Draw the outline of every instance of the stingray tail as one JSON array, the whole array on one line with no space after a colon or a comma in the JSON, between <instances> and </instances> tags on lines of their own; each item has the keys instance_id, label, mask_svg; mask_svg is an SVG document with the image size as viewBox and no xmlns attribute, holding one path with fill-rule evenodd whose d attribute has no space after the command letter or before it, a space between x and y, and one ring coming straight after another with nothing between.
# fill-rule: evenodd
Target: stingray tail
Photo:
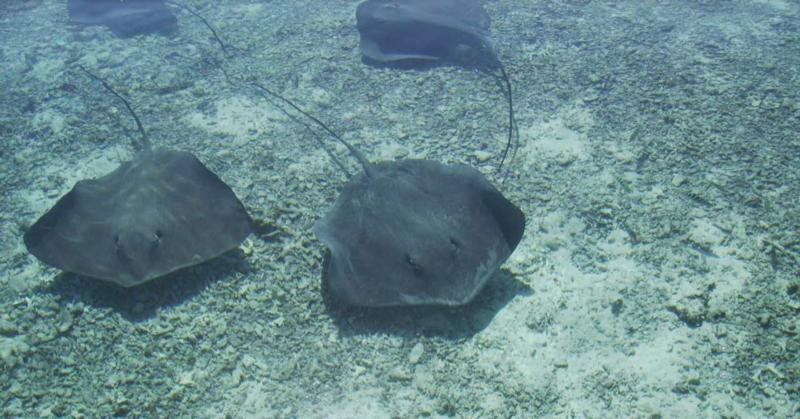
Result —
<instances>
[{"instance_id":1,"label":"stingray tail","mask_svg":"<svg viewBox=\"0 0 800 419\"><path fill-rule=\"evenodd\" d=\"M210 31L214 39L220 47L226 56L230 56L229 52L225 44L220 37L217 32L214 28L202 15L191 8L187 6L177 2L173 1L167 1L166 4L172 5L188 12L199 19Z\"/></svg>"},{"instance_id":2,"label":"stingray tail","mask_svg":"<svg viewBox=\"0 0 800 419\"><path fill-rule=\"evenodd\" d=\"M509 164L515 156L517 148L519 142L518 137L518 129L514 113L514 109L511 83L506 71L505 66L497 58L496 63L499 69L500 75L505 88L504 96L506 96L508 107L508 136L506 146L502 154L500 163L497 170L498 174L502 169L503 165L508 157L509 152L514 144L515 136L516 134L516 143L509 159Z\"/></svg>"},{"instance_id":3,"label":"stingray tail","mask_svg":"<svg viewBox=\"0 0 800 419\"><path fill-rule=\"evenodd\" d=\"M105 89L121 100L126 108L132 116L135 121L137 128L140 133L141 137L139 144L135 144L135 146L138 150L145 151L151 150L151 143L137 114L136 114L127 100L113 89L105 80L87 70L86 68L81 65L77 67L89 76L96 81L100 82Z\"/></svg>"},{"instance_id":4,"label":"stingray tail","mask_svg":"<svg viewBox=\"0 0 800 419\"><path fill-rule=\"evenodd\" d=\"M502 154L501 159L496 171L497 173L501 173L504 164L513 146L515 147L508 162L512 161L516 154L515 135L516 134L516 142L518 145L518 131L514 111L512 86L506 70L495 49L489 41L488 35L482 39L481 43L488 53L487 72L494 74L495 77L499 76L499 82L507 101L508 109L508 125L507 142Z\"/></svg>"},{"instance_id":5,"label":"stingray tail","mask_svg":"<svg viewBox=\"0 0 800 419\"><path fill-rule=\"evenodd\" d=\"M288 99L270 90L258 83L254 82L252 84L257 88L271 96L281 100L306 117L310 119L338 141L339 143L343 144L359 163L363 168L368 177L373 175L372 166L362 153L356 148L333 131L317 118L304 111Z\"/></svg>"}]
</instances>

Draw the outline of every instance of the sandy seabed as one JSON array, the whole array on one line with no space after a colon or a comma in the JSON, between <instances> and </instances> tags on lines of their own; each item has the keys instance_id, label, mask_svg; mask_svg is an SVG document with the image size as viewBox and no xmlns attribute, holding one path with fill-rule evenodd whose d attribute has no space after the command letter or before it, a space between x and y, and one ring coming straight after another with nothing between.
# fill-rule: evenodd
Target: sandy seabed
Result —
<instances>
[{"instance_id":1,"label":"sandy seabed","mask_svg":"<svg viewBox=\"0 0 800 419\"><path fill-rule=\"evenodd\" d=\"M632 2L500 0L487 2L495 45L512 78L521 141L504 183L493 174L504 145L505 101L492 78L457 65L402 71L366 65L359 56L354 1L186 1L213 25L230 50L225 54L199 19L179 10L177 33L117 39L105 27L69 28L63 1L22 0L0 4L0 361L0 415L7 417L522 417L775 418L800 416L800 5L793 1L697 0ZM346 310L327 306L319 289L324 249L309 229L329 207L346 180L306 131L251 88L230 81L257 80L299 103L374 159L424 158L476 165L525 211L528 221L524 239L501 271L472 304L455 309ZM26 252L21 234L80 179L101 176L131 157L135 127L122 106L75 67L79 64L100 75L132 101L156 146L191 151L229 184L263 228L232 254L126 291L47 267ZM333 151L347 160L342 146Z\"/></svg>"}]
</instances>

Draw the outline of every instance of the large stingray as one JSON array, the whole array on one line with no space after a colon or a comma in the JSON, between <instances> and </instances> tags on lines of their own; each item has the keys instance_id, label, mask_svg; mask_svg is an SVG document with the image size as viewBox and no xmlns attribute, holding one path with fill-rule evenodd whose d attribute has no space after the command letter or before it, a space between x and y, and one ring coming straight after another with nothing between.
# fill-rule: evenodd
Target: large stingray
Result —
<instances>
[{"instance_id":1,"label":"large stingray","mask_svg":"<svg viewBox=\"0 0 800 419\"><path fill-rule=\"evenodd\" d=\"M329 129L321 122L300 109L290 101L256 83L259 89L286 102L296 110L309 117L344 145L361 164L363 172L352 178L344 187L331 210L313 226L313 231L329 250L324 280L330 293L351 305L376 307L406 305L460 305L469 302L496 272L517 246L524 232L525 218L521 210L509 201L475 168L464 165L446 165L432 160L404 160L371 164L360 152Z\"/></svg>"},{"instance_id":2,"label":"large stingray","mask_svg":"<svg viewBox=\"0 0 800 419\"><path fill-rule=\"evenodd\" d=\"M134 158L103 177L80 181L26 232L24 240L29 251L44 263L63 270L112 282L124 287L131 287L180 269L211 259L238 246L253 231L253 222L230 188L190 153L160 149L153 150L140 122L126 100L113 91L104 81L100 80L106 88L123 101L134 116L142 139L139 145L141 149Z\"/></svg>"},{"instance_id":3,"label":"large stingray","mask_svg":"<svg viewBox=\"0 0 800 419\"><path fill-rule=\"evenodd\" d=\"M177 25L177 19L167 6L165 0L67 0L67 7L70 23L85 26L97 25L106 26L118 37L127 37L149 33L166 33L175 29Z\"/></svg>"},{"instance_id":4,"label":"large stingray","mask_svg":"<svg viewBox=\"0 0 800 419\"><path fill-rule=\"evenodd\" d=\"M479 0L366 0L358 5L356 12L357 25L360 35L360 48L363 55L369 61L385 64L428 62L447 62L478 64L478 68L488 72L499 78L505 89L504 93L508 103L508 141L502 154L499 166L503 165L513 142L515 123L511 84L505 69L494 50L489 39L490 19Z\"/></svg>"}]
</instances>

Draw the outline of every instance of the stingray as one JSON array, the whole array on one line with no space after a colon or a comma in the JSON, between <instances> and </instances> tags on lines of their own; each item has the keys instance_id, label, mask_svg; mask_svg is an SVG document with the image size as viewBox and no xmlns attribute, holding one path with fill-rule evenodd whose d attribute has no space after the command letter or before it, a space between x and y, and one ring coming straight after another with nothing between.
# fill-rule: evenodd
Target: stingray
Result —
<instances>
[{"instance_id":1,"label":"stingray","mask_svg":"<svg viewBox=\"0 0 800 419\"><path fill-rule=\"evenodd\" d=\"M447 62L480 64L479 68L498 76L502 83L508 104L508 140L498 166L502 166L512 146L516 124L514 114L511 84L504 66L493 49L489 37L490 19L479 0L366 0L358 5L356 12L357 27L360 34L360 50L367 61L384 64L415 64L421 62Z\"/></svg>"},{"instance_id":2,"label":"stingray","mask_svg":"<svg viewBox=\"0 0 800 419\"><path fill-rule=\"evenodd\" d=\"M177 28L177 18L167 6L165 0L67 0L67 9L70 23L85 26L99 25L108 27L116 37L129 37L142 34L155 33L169 33Z\"/></svg>"},{"instance_id":3,"label":"stingray","mask_svg":"<svg viewBox=\"0 0 800 419\"><path fill-rule=\"evenodd\" d=\"M459 164L446 165L436 161L411 159L387 162L371 163L354 147L332 131L320 121L302 110L290 101L260 85L254 84L261 90L285 102L297 111L310 118L347 148L364 170L349 180L342 190L330 211L315 223L312 231L329 250L323 280L328 291L339 300L349 305L373 307L416 305L462 305L472 300L512 253L522 238L526 219L521 210L507 199L475 167Z\"/></svg>"},{"instance_id":4,"label":"stingray","mask_svg":"<svg viewBox=\"0 0 800 419\"><path fill-rule=\"evenodd\" d=\"M165 275L177 270L209 260L237 247L253 230L253 221L231 189L193 155L187 152L152 148L139 119L126 100L111 89L105 81L98 80L122 101L134 117L141 136L140 149L132 160L124 163L107 175L95 179L81 180L25 233L24 242L29 252L48 265L70 272L111 282L124 287L131 287Z\"/></svg>"},{"instance_id":5,"label":"stingray","mask_svg":"<svg viewBox=\"0 0 800 419\"><path fill-rule=\"evenodd\" d=\"M368 58L381 63L411 60L458 60L459 56L471 50L474 52L487 51L493 56L488 38L490 19L478 0L368 0L358 5L356 13L357 27L361 35L360 44L361 52Z\"/></svg>"}]
</instances>

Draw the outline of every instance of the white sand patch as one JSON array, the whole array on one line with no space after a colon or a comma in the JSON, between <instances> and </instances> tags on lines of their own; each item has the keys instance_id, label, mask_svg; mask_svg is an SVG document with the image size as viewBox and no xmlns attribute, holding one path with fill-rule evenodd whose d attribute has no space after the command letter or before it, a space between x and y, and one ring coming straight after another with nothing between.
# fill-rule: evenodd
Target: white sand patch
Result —
<instances>
[{"instance_id":1,"label":"white sand patch","mask_svg":"<svg viewBox=\"0 0 800 419\"><path fill-rule=\"evenodd\" d=\"M371 154L374 156L372 161L393 161L406 158L411 154L411 151L408 147L407 147L394 141L382 144L375 148Z\"/></svg>"},{"instance_id":2,"label":"white sand patch","mask_svg":"<svg viewBox=\"0 0 800 419\"><path fill-rule=\"evenodd\" d=\"M609 260L605 265L607 290L617 290L635 286L636 282L645 278L646 274L643 268L635 260L625 257L616 257Z\"/></svg>"},{"instance_id":3,"label":"white sand patch","mask_svg":"<svg viewBox=\"0 0 800 419\"><path fill-rule=\"evenodd\" d=\"M630 146L624 143L612 142L608 142L604 144L607 151L612 157L620 163L629 163L634 162L637 156L630 147Z\"/></svg>"},{"instance_id":4,"label":"white sand patch","mask_svg":"<svg viewBox=\"0 0 800 419\"><path fill-rule=\"evenodd\" d=\"M233 15L239 14L244 18L251 18L258 17L265 6L262 4L247 4L245 5L239 5L233 6L231 11Z\"/></svg>"},{"instance_id":5,"label":"white sand patch","mask_svg":"<svg viewBox=\"0 0 800 419\"><path fill-rule=\"evenodd\" d=\"M526 167L530 166L529 160L548 159L554 159L560 164L565 165L586 157L586 137L577 132L566 127L561 119L557 119L531 126L521 131L521 142L526 145L521 149L521 155L525 158L523 163Z\"/></svg>"},{"instance_id":6,"label":"white sand patch","mask_svg":"<svg viewBox=\"0 0 800 419\"><path fill-rule=\"evenodd\" d=\"M343 392L336 401L329 404L321 404L303 409L298 413L297 417L335 419L366 418L382 419L394 417L390 412L380 401L382 399L379 387L372 387L374 388Z\"/></svg>"},{"instance_id":7,"label":"white sand patch","mask_svg":"<svg viewBox=\"0 0 800 419\"><path fill-rule=\"evenodd\" d=\"M704 248L710 248L719 245L725 239L725 235L720 229L707 219L695 219L692 223L692 227L688 235L688 239L693 243Z\"/></svg>"},{"instance_id":8,"label":"white sand patch","mask_svg":"<svg viewBox=\"0 0 800 419\"><path fill-rule=\"evenodd\" d=\"M718 312L724 310L735 297L739 295L752 275L749 270L746 262L739 259L734 256L737 249L731 246L724 251L732 253L724 254L717 258L709 261L709 265L712 267L710 275L714 275L714 288L710 293L708 304L710 313Z\"/></svg>"},{"instance_id":9,"label":"white sand patch","mask_svg":"<svg viewBox=\"0 0 800 419\"><path fill-rule=\"evenodd\" d=\"M32 68L31 73L32 76L41 82L47 83L56 81L59 78L64 67L64 59L53 58L51 59L43 59L35 63Z\"/></svg>"},{"instance_id":10,"label":"white sand patch","mask_svg":"<svg viewBox=\"0 0 800 419\"><path fill-rule=\"evenodd\" d=\"M224 408L218 405L214 405L204 412L203 416L210 418L225 418L229 417L246 418L286 417L289 412L282 412L273 408L273 406L276 402L264 384L257 381L245 381L235 388L234 395L229 395L229 399L224 402Z\"/></svg>"},{"instance_id":11,"label":"white sand patch","mask_svg":"<svg viewBox=\"0 0 800 419\"><path fill-rule=\"evenodd\" d=\"M705 258L709 272L704 275L705 283L714 285L708 296L708 307L710 315L720 311L724 311L730 300L738 295L752 276L747 259L751 258L755 251L752 247L759 246L757 242L748 236L742 216L734 213L730 213L718 219L719 226L703 218L694 220L689 235L689 240L702 245L713 253L714 257Z\"/></svg>"},{"instance_id":12,"label":"white sand patch","mask_svg":"<svg viewBox=\"0 0 800 419\"><path fill-rule=\"evenodd\" d=\"M567 165L578 160L585 159L589 154L587 149L588 139L587 133L594 124L593 118L590 112L582 106L582 102L578 102L566 107L552 119L528 126L520 130L520 141L524 145L520 151L523 160L523 164L526 168L531 166L536 161L542 159L555 160L558 164Z\"/></svg>"},{"instance_id":13,"label":"white sand patch","mask_svg":"<svg viewBox=\"0 0 800 419\"><path fill-rule=\"evenodd\" d=\"M334 165L327 153L322 150L316 150L308 154L299 155L296 162L291 163L287 168L287 175L296 182L304 182L309 175L323 173L327 167Z\"/></svg>"},{"instance_id":14,"label":"white sand patch","mask_svg":"<svg viewBox=\"0 0 800 419\"><path fill-rule=\"evenodd\" d=\"M755 3L766 5L780 11L789 11L796 7L796 6L784 0L754 0Z\"/></svg>"},{"instance_id":15,"label":"white sand patch","mask_svg":"<svg viewBox=\"0 0 800 419\"><path fill-rule=\"evenodd\" d=\"M31 120L31 123L34 129L39 130L49 128L53 134L60 134L64 128L65 124L65 115L51 109L45 109L35 114Z\"/></svg>"},{"instance_id":16,"label":"white sand patch","mask_svg":"<svg viewBox=\"0 0 800 419\"><path fill-rule=\"evenodd\" d=\"M477 367L493 374L499 371L516 371L520 379L526 382L533 382L550 368L544 357L536 357L537 352L546 351L550 336L546 333L528 328L513 327L527 323L535 323L536 319L532 319L543 313L537 306L537 298L533 296L515 298L501 311L497 313L490 326L477 335L473 341L475 346L474 351L478 356L479 361ZM508 333L511 328L515 329L514 333Z\"/></svg>"},{"instance_id":17,"label":"white sand patch","mask_svg":"<svg viewBox=\"0 0 800 419\"><path fill-rule=\"evenodd\" d=\"M608 236L606 241L598 244L599 248L609 255L616 256L623 256L631 253L632 249L629 242L630 238L626 231L619 229L614 229Z\"/></svg>"},{"instance_id":18,"label":"white sand patch","mask_svg":"<svg viewBox=\"0 0 800 419\"><path fill-rule=\"evenodd\" d=\"M694 330L665 323L646 340L632 341L629 336L630 319L615 314L611 308L615 301L628 301L629 297L621 297L623 291L640 287L651 273L631 256L635 253L629 234L620 228L612 230L595 245L608 258L593 269L580 266L574 262L580 250L577 244L586 227L580 219L561 210L541 218L536 233L527 235L508 263L512 271L522 271L535 291L532 295L515 298L496 315L488 327L475 336L468 350L479 358L476 367L488 374L497 374L535 391L571 395L562 407L563 412L574 412L602 417L606 411L597 405L598 398L605 394L617 403L626 398L625 392L631 389L648 389L652 397L642 398L640 414L649 412L674 415L700 412L698 407L701 403L690 395L676 394L673 389L691 378L692 355L696 353ZM712 264L729 273L745 266L719 256ZM701 285L694 287L687 281L687 288L675 290L677 294L693 295L706 289ZM713 243L724 243L717 235L710 234ZM722 254L725 248L721 244L714 250ZM493 399L489 406L503 401ZM649 191L660 196L661 191Z\"/></svg>"},{"instance_id":19,"label":"white sand patch","mask_svg":"<svg viewBox=\"0 0 800 419\"><path fill-rule=\"evenodd\" d=\"M43 278L42 272L46 269L44 264L32 262L35 260L34 256L29 254L25 248L22 240L19 240L12 253L15 254L26 254L30 263L21 266L21 267L10 270L6 272L0 273L0 284L16 292L21 293L27 292L31 288L38 284Z\"/></svg>"},{"instance_id":20,"label":"white sand patch","mask_svg":"<svg viewBox=\"0 0 800 419\"><path fill-rule=\"evenodd\" d=\"M691 364L691 359L686 356L693 352L691 340L688 335L689 329L679 328L654 335L651 341L643 341L636 347L634 352L627 360L626 364L619 364L617 368L623 368L635 374L641 382L648 387L655 388L669 389L682 380L685 368Z\"/></svg>"},{"instance_id":21,"label":"white sand patch","mask_svg":"<svg viewBox=\"0 0 800 419\"><path fill-rule=\"evenodd\" d=\"M524 276L532 271L537 259L537 249L535 239L529 234L525 234L516 248L504 265L511 273L518 277L518 279L528 282Z\"/></svg>"},{"instance_id":22,"label":"white sand patch","mask_svg":"<svg viewBox=\"0 0 800 419\"><path fill-rule=\"evenodd\" d=\"M210 115L197 111L188 114L185 118L188 124L215 134L233 137L233 146L240 146L262 134L270 132L276 122L282 122L288 119L285 114L261 101L256 101L240 96L225 98L215 102L216 112Z\"/></svg>"},{"instance_id":23,"label":"white sand patch","mask_svg":"<svg viewBox=\"0 0 800 419\"><path fill-rule=\"evenodd\" d=\"M554 212L544 217L536 234L528 235L509 262L511 270L526 270L526 280L534 289L533 295L515 298L495 316L490 326L477 335L474 341L479 359L478 367L490 372L507 372L529 386L543 387L547 381L556 381L561 390L575 392L603 365L618 365L628 357L614 350L599 350L595 348L625 337L624 325L616 320L608 306L619 297L617 290L641 280L644 276L643 269L633 260L626 257L631 251L628 233L615 229L600 246L615 257L606 263L602 272L583 272L573 261L576 250L574 237L583 233L586 227L582 221L563 212ZM549 249L549 253L534 267L534 249Z\"/></svg>"}]
</instances>

